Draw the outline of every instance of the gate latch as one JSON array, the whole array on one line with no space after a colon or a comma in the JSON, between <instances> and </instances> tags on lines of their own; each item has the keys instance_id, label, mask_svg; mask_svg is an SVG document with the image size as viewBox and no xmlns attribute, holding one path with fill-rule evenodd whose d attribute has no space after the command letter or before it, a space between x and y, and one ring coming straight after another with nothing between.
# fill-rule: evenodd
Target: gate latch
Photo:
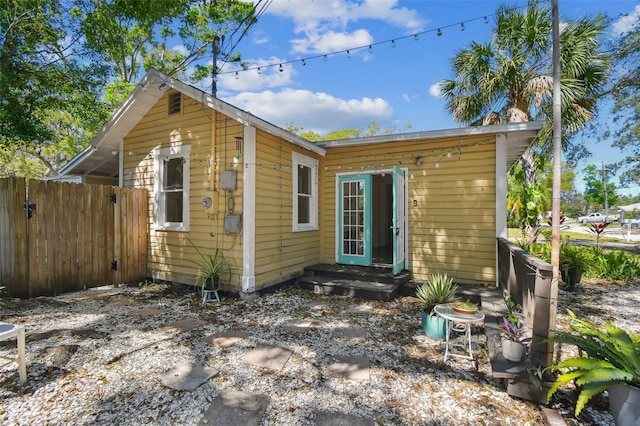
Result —
<instances>
[{"instance_id":1,"label":"gate latch","mask_svg":"<svg viewBox=\"0 0 640 426\"><path fill-rule=\"evenodd\" d=\"M32 218L32 214L36 209L36 204L34 203L24 203L24 208L27 212L27 218L30 219Z\"/></svg>"}]
</instances>

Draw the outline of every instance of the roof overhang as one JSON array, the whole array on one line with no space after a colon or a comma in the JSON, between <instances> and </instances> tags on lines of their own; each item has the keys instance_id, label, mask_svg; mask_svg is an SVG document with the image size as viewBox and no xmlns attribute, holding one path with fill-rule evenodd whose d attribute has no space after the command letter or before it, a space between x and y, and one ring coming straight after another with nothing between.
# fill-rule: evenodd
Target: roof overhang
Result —
<instances>
[{"instance_id":1,"label":"roof overhang","mask_svg":"<svg viewBox=\"0 0 640 426\"><path fill-rule=\"evenodd\" d=\"M514 123L495 125L469 127L448 129L395 134L321 142L317 145L327 148L377 144L379 143L438 140L450 138L460 138L482 136L492 136L503 135L507 140L507 160L509 169L517 161L531 144L543 127L543 121L531 121L533 122Z\"/></svg>"},{"instance_id":2,"label":"roof overhang","mask_svg":"<svg viewBox=\"0 0 640 426\"><path fill-rule=\"evenodd\" d=\"M88 146L60 169L59 175L96 176L103 176L116 177L119 171L119 154L121 154L121 143L127 135L169 89L176 90L193 99L234 119L247 126L253 126L283 139L304 149L321 155L325 155L325 149L309 141L220 100L194 87L172 78L156 70L150 70L134 89L128 98L103 127Z\"/></svg>"}]
</instances>

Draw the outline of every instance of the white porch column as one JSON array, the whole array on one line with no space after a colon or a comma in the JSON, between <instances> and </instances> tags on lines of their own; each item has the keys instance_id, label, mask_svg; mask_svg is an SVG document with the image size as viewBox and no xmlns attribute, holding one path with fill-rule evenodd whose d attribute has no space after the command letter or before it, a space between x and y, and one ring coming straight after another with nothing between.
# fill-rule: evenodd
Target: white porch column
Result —
<instances>
[{"instance_id":1,"label":"white porch column","mask_svg":"<svg viewBox=\"0 0 640 426\"><path fill-rule=\"evenodd\" d=\"M256 189L256 127L244 126L244 137L243 194L243 241L242 278L242 292L247 293L251 293L255 291L255 251Z\"/></svg>"},{"instance_id":2,"label":"white porch column","mask_svg":"<svg viewBox=\"0 0 640 426\"><path fill-rule=\"evenodd\" d=\"M496 135L496 146L495 187L496 197L495 202L496 234L496 238L503 238L508 239L507 216L507 176L508 172L507 165L507 150L508 142L507 138L503 133ZM497 242L495 243L496 257L495 269L496 279L496 287L499 287L498 276L498 261Z\"/></svg>"}]
</instances>

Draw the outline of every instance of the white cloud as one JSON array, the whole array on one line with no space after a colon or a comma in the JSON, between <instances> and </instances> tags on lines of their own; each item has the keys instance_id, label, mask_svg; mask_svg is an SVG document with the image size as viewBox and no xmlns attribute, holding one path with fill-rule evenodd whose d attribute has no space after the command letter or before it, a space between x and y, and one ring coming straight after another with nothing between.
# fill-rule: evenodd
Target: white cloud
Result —
<instances>
[{"instance_id":1,"label":"white cloud","mask_svg":"<svg viewBox=\"0 0 640 426\"><path fill-rule=\"evenodd\" d=\"M175 46L170 50L172 50L178 54L185 56L189 55L190 52L189 51L183 44L180 44Z\"/></svg>"},{"instance_id":2,"label":"white cloud","mask_svg":"<svg viewBox=\"0 0 640 426\"><path fill-rule=\"evenodd\" d=\"M279 126L290 124L303 127L304 131L313 131L323 134L339 129L364 127L373 120L378 122L388 120L392 117L393 111L388 102L380 98L340 99L326 93L303 90L296 90L287 88L280 91L248 92L225 98L226 101L263 119Z\"/></svg>"},{"instance_id":3,"label":"white cloud","mask_svg":"<svg viewBox=\"0 0 640 426\"><path fill-rule=\"evenodd\" d=\"M318 53L343 50L348 48L372 44L373 39L369 32L363 29L352 30L348 29L349 24L365 19L382 21L403 29L402 34L409 34L422 31L427 23L416 10L397 6L397 0L366 0L359 2L343 0L305 2L304 7L294 5L295 0L274 0L267 13L291 19L295 24L294 32L304 37L292 40L293 51L297 53L313 52Z\"/></svg>"},{"instance_id":4,"label":"white cloud","mask_svg":"<svg viewBox=\"0 0 640 426\"><path fill-rule=\"evenodd\" d=\"M621 35L626 33L632 30L636 26L640 23L640 4L638 4L633 11L614 22L613 27L613 31L615 35Z\"/></svg>"},{"instance_id":5,"label":"white cloud","mask_svg":"<svg viewBox=\"0 0 640 426\"><path fill-rule=\"evenodd\" d=\"M404 93L402 94L401 95L402 99L406 101L407 102L413 102L413 100L418 98L418 95L412 95Z\"/></svg>"},{"instance_id":6,"label":"white cloud","mask_svg":"<svg viewBox=\"0 0 640 426\"><path fill-rule=\"evenodd\" d=\"M338 33L331 31L321 34L312 34L305 38L291 40L294 53L324 53L340 51L359 46L365 46L373 43L373 38L367 30L359 29L352 33L348 33L344 32Z\"/></svg>"},{"instance_id":7,"label":"white cloud","mask_svg":"<svg viewBox=\"0 0 640 426\"><path fill-rule=\"evenodd\" d=\"M442 98L441 83L441 81L430 86L429 90L429 94L436 98L440 99Z\"/></svg>"},{"instance_id":8,"label":"white cloud","mask_svg":"<svg viewBox=\"0 0 640 426\"><path fill-rule=\"evenodd\" d=\"M377 19L405 29L409 33L421 31L427 23L416 10L398 6L398 0L366 0L359 2L344 0L316 1L309 2L305 1L304 5L296 5L296 0L274 0L267 13L290 18L296 23L296 31L303 32L316 28L322 21L334 27L339 26L345 27L349 22L353 22L363 19Z\"/></svg>"},{"instance_id":9,"label":"white cloud","mask_svg":"<svg viewBox=\"0 0 640 426\"><path fill-rule=\"evenodd\" d=\"M257 30L252 33L252 39L254 44L258 45L262 45L267 43L272 39L262 30Z\"/></svg>"}]
</instances>

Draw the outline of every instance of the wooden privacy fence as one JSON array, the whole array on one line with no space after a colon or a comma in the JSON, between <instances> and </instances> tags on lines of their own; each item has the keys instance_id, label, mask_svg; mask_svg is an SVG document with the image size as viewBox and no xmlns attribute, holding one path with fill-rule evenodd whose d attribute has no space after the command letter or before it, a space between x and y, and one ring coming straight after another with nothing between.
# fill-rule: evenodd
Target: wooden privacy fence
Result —
<instances>
[{"instance_id":1,"label":"wooden privacy fence","mask_svg":"<svg viewBox=\"0 0 640 426\"><path fill-rule=\"evenodd\" d=\"M54 295L103 285L137 281L146 277L148 199L146 190L111 186L79 184L51 181L30 181L27 188L25 180L20 178L0 178L0 284L10 296L24 298Z\"/></svg>"}]
</instances>

